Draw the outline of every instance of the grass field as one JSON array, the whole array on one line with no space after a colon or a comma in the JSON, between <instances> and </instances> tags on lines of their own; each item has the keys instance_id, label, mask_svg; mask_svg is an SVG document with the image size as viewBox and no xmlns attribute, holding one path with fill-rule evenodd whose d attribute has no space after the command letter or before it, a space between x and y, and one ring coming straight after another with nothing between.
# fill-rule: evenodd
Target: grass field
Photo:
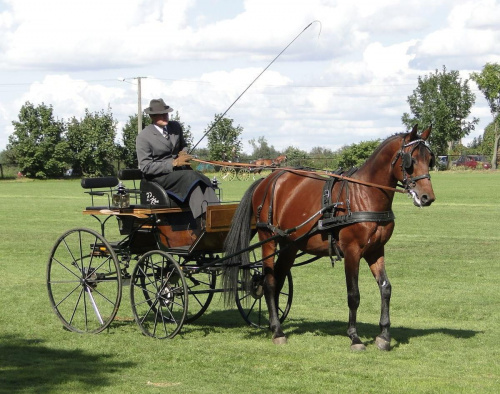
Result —
<instances>
[{"instance_id":1,"label":"grass field","mask_svg":"<svg viewBox=\"0 0 500 394\"><path fill-rule=\"evenodd\" d=\"M430 208L418 209L403 194L395 197L396 230L386 249L387 269L393 288L391 307L393 349L389 352L378 351L372 340L378 333L380 301L377 285L363 261L360 276L361 305L358 312L359 333L367 345L367 352L351 353L346 333L348 312L342 263L332 268L328 258L292 270L295 288L292 309L283 326L290 342L284 346L272 345L268 331L249 328L236 310L227 310L217 295L205 315L191 325L186 325L178 336L171 340L156 340L143 336L133 321L126 291L117 318L106 332L96 335L81 335L65 331L50 307L45 282L46 264L52 245L65 230L76 227L99 229L95 220L80 213L90 200L76 180L54 181L0 180L0 392L11 393L219 393L258 393L262 392L293 393L357 392L364 393L497 393L500 386L500 290L500 266L498 252L500 241L500 171L480 172L432 172L436 201ZM234 181L223 184L225 200L238 200L251 182Z\"/></svg>"}]
</instances>

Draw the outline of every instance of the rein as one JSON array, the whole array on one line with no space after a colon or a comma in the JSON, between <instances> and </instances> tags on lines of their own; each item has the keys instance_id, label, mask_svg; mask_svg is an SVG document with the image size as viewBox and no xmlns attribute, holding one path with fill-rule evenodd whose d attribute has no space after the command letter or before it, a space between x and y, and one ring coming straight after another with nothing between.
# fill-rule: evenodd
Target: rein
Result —
<instances>
[{"instance_id":1,"label":"rein","mask_svg":"<svg viewBox=\"0 0 500 394\"><path fill-rule=\"evenodd\" d=\"M301 170L287 167L280 167L281 170L285 170L291 172L304 175L321 175L335 178L349 182L377 188L390 191L401 193L407 193L408 191L405 187L404 191L400 189L360 180L345 176L327 172L321 173L314 171ZM237 163L217 161L206 161L198 159L191 159L194 161L206 164L212 164L224 166L230 166L252 168L262 168L267 166L256 166L251 164L241 163Z\"/></svg>"}]
</instances>

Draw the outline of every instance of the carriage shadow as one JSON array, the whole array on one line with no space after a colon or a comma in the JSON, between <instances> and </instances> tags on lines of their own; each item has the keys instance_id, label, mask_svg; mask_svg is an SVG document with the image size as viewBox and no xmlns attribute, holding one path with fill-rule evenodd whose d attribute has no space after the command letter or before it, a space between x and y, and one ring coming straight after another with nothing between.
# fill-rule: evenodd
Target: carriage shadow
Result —
<instances>
[{"instance_id":1,"label":"carriage shadow","mask_svg":"<svg viewBox=\"0 0 500 394\"><path fill-rule=\"evenodd\" d=\"M114 360L114 356L110 354L94 354L80 350L73 350L55 349L45 345L43 339L31 339L21 338L11 335L2 335L0 339L0 366L2 379L2 391L13 393L20 392L35 391L39 393L52 392L54 388L69 382L74 382L89 392L95 392L104 387L113 385L113 373L120 369L134 367L135 363Z\"/></svg>"},{"instance_id":2,"label":"carriage shadow","mask_svg":"<svg viewBox=\"0 0 500 394\"><path fill-rule=\"evenodd\" d=\"M347 338L347 322L334 320L332 321L310 321L288 317L283 324L285 334L290 338L311 333L316 336L339 336ZM206 312L199 320L184 326L183 331L202 331L205 335L209 335L221 332L227 329L244 327L247 325L237 311L231 310L221 311ZM457 339L470 339L483 332L480 331L457 329L443 327L429 328L418 328L399 326L391 326L391 334L393 339L392 349L397 348L410 343L412 339L430 336L436 334L442 334ZM357 322L358 331L366 338L371 338L364 341L365 345L374 344L376 336L380 333L379 324ZM260 337L265 338L270 338L270 330L254 328L248 331L245 335L250 338Z\"/></svg>"}]
</instances>

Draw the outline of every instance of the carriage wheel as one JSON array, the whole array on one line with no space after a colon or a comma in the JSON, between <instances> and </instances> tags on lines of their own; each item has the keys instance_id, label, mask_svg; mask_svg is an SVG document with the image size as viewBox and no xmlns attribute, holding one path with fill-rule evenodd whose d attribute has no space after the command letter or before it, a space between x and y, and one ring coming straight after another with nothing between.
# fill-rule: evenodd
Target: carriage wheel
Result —
<instances>
[{"instance_id":1,"label":"carriage wheel","mask_svg":"<svg viewBox=\"0 0 500 394\"><path fill-rule=\"evenodd\" d=\"M113 249L103 236L91 229L79 228L68 231L61 236L54 245L49 258L46 275L49 298L54 311L65 327L71 331L82 333L99 333L109 326L117 313L120 303L122 290L121 273L119 262Z\"/></svg>"},{"instance_id":2,"label":"carriage wheel","mask_svg":"<svg viewBox=\"0 0 500 394\"><path fill-rule=\"evenodd\" d=\"M189 307L187 317L185 321L187 323L191 323L193 322L203 315L209 306L213 298L216 284L217 275L215 271L209 271L211 270L194 274L186 274L186 280L188 288L189 298Z\"/></svg>"},{"instance_id":3,"label":"carriage wheel","mask_svg":"<svg viewBox=\"0 0 500 394\"><path fill-rule=\"evenodd\" d=\"M252 326L260 328L269 328L268 310L263 291L263 282L262 263L257 263L248 267L240 268L239 272L238 289L236 297L236 303L239 311L245 321ZM279 319L282 323L287 316L291 307L293 296L293 284L291 272L289 271L279 295L278 308Z\"/></svg>"},{"instance_id":4,"label":"carriage wheel","mask_svg":"<svg viewBox=\"0 0 500 394\"><path fill-rule=\"evenodd\" d=\"M222 180L227 181L231 181L235 179L236 177L236 172L235 168L231 167L222 167L220 177L221 175Z\"/></svg>"},{"instance_id":5,"label":"carriage wheel","mask_svg":"<svg viewBox=\"0 0 500 394\"><path fill-rule=\"evenodd\" d=\"M217 272L209 269L203 270L198 270L199 264L195 264L197 267L190 265L191 261L181 256L179 256L177 260L184 274L188 288L189 304L188 312L184 323L192 323L204 314L212 301L216 286Z\"/></svg>"},{"instance_id":6,"label":"carriage wheel","mask_svg":"<svg viewBox=\"0 0 500 394\"><path fill-rule=\"evenodd\" d=\"M250 170L247 168L241 168L237 174L237 175L240 180L245 181L249 180L251 175Z\"/></svg>"},{"instance_id":7,"label":"carriage wheel","mask_svg":"<svg viewBox=\"0 0 500 394\"><path fill-rule=\"evenodd\" d=\"M185 320L188 308L188 301L187 297L188 289L183 273L178 263L166 252L156 250L145 253L139 260L132 273L130 294L132 310L135 320L145 335L161 339L172 338L180 331Z\"/></svg>"}]
</instances>

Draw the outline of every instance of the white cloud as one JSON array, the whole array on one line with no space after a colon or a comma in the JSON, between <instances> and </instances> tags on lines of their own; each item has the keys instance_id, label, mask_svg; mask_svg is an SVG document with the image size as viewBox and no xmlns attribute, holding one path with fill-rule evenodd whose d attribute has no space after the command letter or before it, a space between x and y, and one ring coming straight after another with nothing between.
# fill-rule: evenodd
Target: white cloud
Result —
<instances>
[{"instance_id":1,"label":"white cloud","mask_svg":"<svg viewBox=\"0 0 500 394\"><path fill-rule=\"evenodd\" d=\"M319 20L308 28L238 101L227 115L244 128L244 147L249 139L263 136L279 150L294 145L306 150L320 145L331 149L362 140L382 138L402 129L401 115L408 110L406 99L416 86L417 77L446 65L448 69L479 70L486 61L500 61L498 16L499 0L412 0L402 3L396 0L339 0L335 1L311 0L306 3L296 0L191 0L185 1L163 0L71 0L0 0L0 151L4 147L12 130L11 122L25 101L52 104L57 117L65 119L84 116L84 110L97 111L110 107L122 126L137 109L137 92L135 76L148 76L142 82L142 101L145 106L151 98L162 97L179 112L183 121L191 126L197 138L215 115L224 112L274 57L312 21ZM479 92L476 113L482 113L485 103L479 99ZM127 83L117 81L119 74L127 77ZM476 135L483 132L479 126Z\"/></svg>"}]
</instances>

